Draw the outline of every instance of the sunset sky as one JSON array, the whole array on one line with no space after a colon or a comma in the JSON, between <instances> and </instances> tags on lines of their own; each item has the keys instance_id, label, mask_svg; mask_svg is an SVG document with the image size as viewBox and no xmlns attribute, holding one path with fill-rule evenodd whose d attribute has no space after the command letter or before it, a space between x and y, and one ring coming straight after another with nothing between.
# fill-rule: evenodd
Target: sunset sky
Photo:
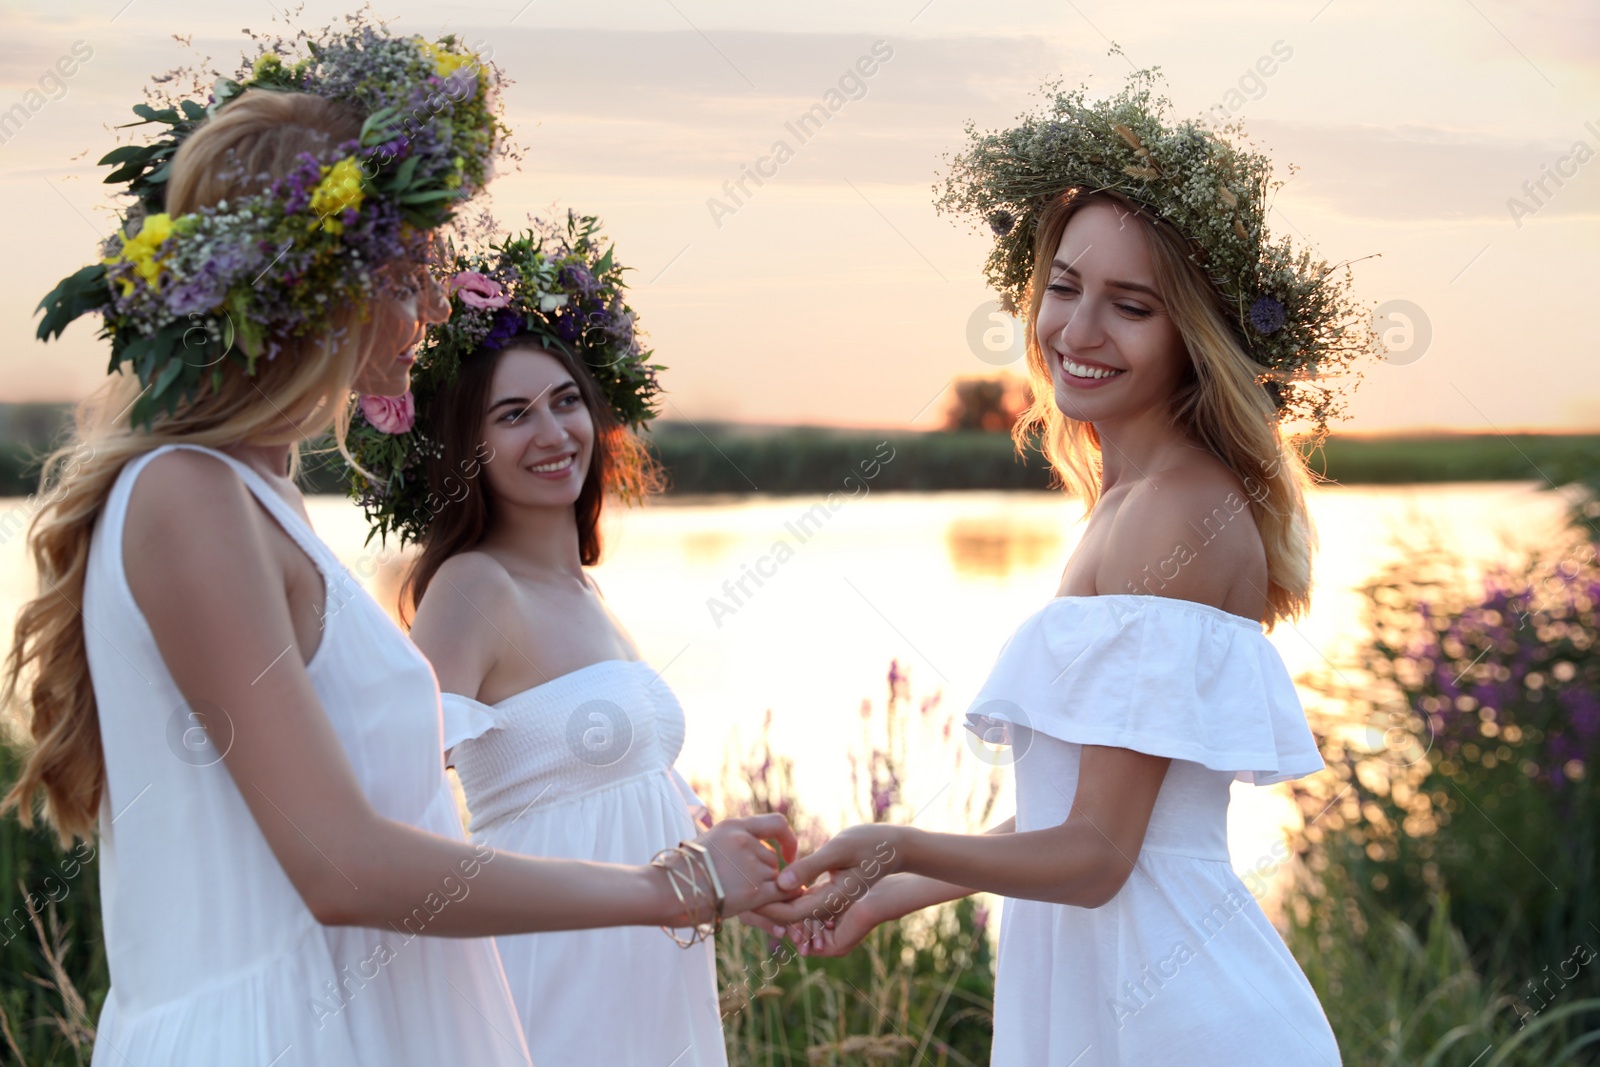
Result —
<instances>
[{"instance_id":1,"label":"sunset sky","mask_svg":"<svg viewBox=\"0 0 1600 1067\"><path fill-rule=\"evenodd\" d=\"M1600 8L1573 0L1526 6L1495 0L1149 3L916 0L758 4L678 0L417 2L386 0L375 8L399 30L486 42L510 79L507 114L525 158L493 184L491 207L508 226L555 206L600 214L633 276L635 308L667 371L666 417L896 427L936 425L949 379L995 370L968 346L968 323L989 298L981 278L985 239L933 211L933 186L969 121L994 129L1034 106L1037 87L1057 77L1110 94L1133 66L1161 66L1176 117L1237 117L1287 178L1269 222L1333 262L1376 255L1354 266L1358 297L1367 305L1401 301L1422 311L1432 341L1369 370L1344 431L1600 429ZM88 318L50 347L34 342L32 308L57 279L91 260L112 222L99 159L151 75L204 56L233 74L244 28L269 29L277 5L267 0L89 0L7 3L0 40L0 112L23 103L27 121L0 127L4 256L0 258L0 400L77 399L103 377L106 353ZM793 153L735 200L727 189L782 141ZM798 137L793 122L838 87L846 98L825 124ZM318 27L351 8L350 4L307 3L298 24ZM866 56L871 76L840 82Z\"/></svg>"}]
</instances>

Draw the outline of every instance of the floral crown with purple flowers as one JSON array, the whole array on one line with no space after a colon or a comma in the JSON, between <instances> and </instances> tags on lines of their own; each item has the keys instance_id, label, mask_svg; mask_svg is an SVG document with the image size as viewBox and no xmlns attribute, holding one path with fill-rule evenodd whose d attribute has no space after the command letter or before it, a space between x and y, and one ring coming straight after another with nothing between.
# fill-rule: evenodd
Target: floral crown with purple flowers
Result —
<instances>
[{"instance_id":1,"label":"floral crown with purple flowers","mask_svg":"<svg viewBox=\"0 0 1600 1067\"><path fill-rule=\"evenodd\" d=\"M969 147L953 160L935 205L941 212L970 216L996 239L986 264L986 277L1013 315L1029 306L1036 229L1046 209L1068 192L1116 191L1173 225L1191 244L1191 257L1218 291L1240 346L1262 370L1256 376L1282 417L1306 420L1320 434L1343 409L1343 398L1330 379L1353 371L1358 360L1383 352L1370 311L1352 297L1348 261L1341 279L1329 265L1293 248L1287 236L1271 239L1265 225L1271 193L1284 184L1271 179L1271 160L1221 137L1241 131L1236 123L1214 132L1192 121L1174 125L1165 115L1171 101L1150 95L1159 67L1134 71L1119 94L1101 102L1088 101L1086 85L1064 92L1058 84L1045 87L1046 107L1008 131L981 133L968 123Z\"/></svg>"},{"instance_id":2,"label":"floral crown with purple flowers","mask_svg":"<svg viewBox=\"0 0 1600 1067\"><path fill-rule=\"evenodd\" d=\"M464 358L502 349L515 338L534 338L540 346L571 354L588 369L606 397L617 426L636 431L655 417L661 366L650 362L654 352L644 345L636 329L636 315L625 302L624 271L609 244L601 240L599 219L568 212L563 222L538 221L524 233L455 254L450 282L451 316L429 327L413 368L411 390L399 398L360 396L345 443L358 466L347 469L349 495L359 503L380 540L394 533L403 545L419 541L444 501L430 489L423 459L440 454L440 445L428 435L429 406L442 387L453 381Z\"/></svg>"},{"instance_id":3,"label":"floral crown with purple flowers","mask_svg":"<svg viewBox=\"0 0 1600 1067\"><path fill-rule=\"evenodd\" d=\"M163 108L136 104L137 125L156 124L164 132L151 143L119 146L99 161L117 167L105 182L126 184L133 200L99 261L62 280L40 303L39 339L48 341L81 315L97 310L104 317L101 335L111 341L110 373L127 362L145 387L129 413L132 423L150 425L158 411L175 412L185 399L220 381L222 360L234 359L253 375L259 358L275 359L285 341L330 330L335 308L367 305L384 283L379 270L395 261L426 262L428 233L451 219L457 207L486 183L506 132L492 91L499 80L493 67L451 38L392 37L385 28L353 15L348 29L262 43L236 79L217 79L207 103L182 98ZM328 159L304 153L292 170L255 195L227 200L174 218L165 211L164 196L174 154L188 137L247 90L309 93L346 104L365 117L358 138L336 146Z\"/></svg>"}]
</instances>

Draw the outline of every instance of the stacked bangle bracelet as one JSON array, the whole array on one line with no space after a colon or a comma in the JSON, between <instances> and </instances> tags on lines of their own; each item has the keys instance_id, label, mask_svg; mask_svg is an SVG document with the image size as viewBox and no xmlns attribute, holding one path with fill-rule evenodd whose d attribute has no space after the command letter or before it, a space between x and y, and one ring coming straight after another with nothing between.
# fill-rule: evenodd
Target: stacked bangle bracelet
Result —
<instances>
[{"instance_id":1,"label":"stacked bangle bracelet","mask_svg":"<svg viewBox=\"0 0 1600 1067\"><path fill-rule=\"evenodd\" d=\"M717 870L706 847L696 842L684 841L678 847L661 850L650 860L650 865L663 869L694 931L688 939L680 937L672 927L661 927L680 947L686 948L712 937L720 930L726 898ZM704 911L702 901L710 904L710 916L703 920L696 917ZM673 861L673 856L682 859L682 869ZM689 891L689 900L685 896L685 885ZM710 888L709 897L702 881ZM697 870L697 865L704 873L704 878Z\"/></svg>"}]
</instances>

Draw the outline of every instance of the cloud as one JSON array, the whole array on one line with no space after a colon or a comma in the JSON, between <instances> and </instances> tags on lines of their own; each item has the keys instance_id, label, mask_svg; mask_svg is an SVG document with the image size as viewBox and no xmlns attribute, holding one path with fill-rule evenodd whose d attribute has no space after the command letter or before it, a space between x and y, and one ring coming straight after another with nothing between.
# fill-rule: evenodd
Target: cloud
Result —
<instances>
[{"instance_id":1,"label":"cloud","mask_svg":"<svg viewBox=\"0 0 1600 1067\"><path fill-rule=\"evenodd\" d=\"M1390 127L1260 120L1249 123L1250 135L1273 156L1277 178L1288 178L1285 164L1291 160L1302 168L1289 185L1296 195L1316 198L1341 215L1405 222L1454 221L1496 221L1515 227L1506 201L1514 196L1534 206L1522 184L1526 181L1538 182L1543 164L1552 167L1580 141L1587 143L1591 159L1560 187L1550 180L1539 216L1600 216L1600 150L1600 120L1593 123L1594 131L1575 124L1570 140L1518 140L1421 124Z\"/></svg>"},{"instance_id":2,"label":"cloud","mask_svg":"<svg viewBox=\"0 0 1600 1067\"><path fill-rule=\"evenodd\" d=\"M1004 37L969 39L875 37L867 34L721 33L709 42L693 32L570 30L542 31L537 37L505 35L494 41L496 63L513 73L506 99L518 137L530 148L527 169L606 175L648 174L652 179L697 177L715 186L782 137L801 147L784 126L823 98L880 39L894 54L863 82L866 95L853 99L805 149L811 166L795 169L793 180L837 181L841 169L867 181L927 184L938 156L959 140L968 117L1003 122L1043 77L1060 68L1059 56L1040 38ZM586 75L603 56L608 75L600 80Z\"/></svg>"}]
</instances>

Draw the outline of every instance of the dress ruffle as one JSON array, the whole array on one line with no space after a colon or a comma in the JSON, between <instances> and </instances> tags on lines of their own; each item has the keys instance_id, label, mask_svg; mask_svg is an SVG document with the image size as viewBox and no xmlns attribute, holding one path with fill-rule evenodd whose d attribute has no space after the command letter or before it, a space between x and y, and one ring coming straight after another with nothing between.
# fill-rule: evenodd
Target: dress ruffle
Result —
<instances>
[{"instance_id":1,"label":"dress ruffle","mask_svg":"<svg viewBox=\"0 0 1600 1067\"><path fill-rule=\"evenodd\" d=\"M441 695L441 704L443 723L443 748L446 753L463 741L479 738L496 725L490 707L474 699L444 691Z\"/></svg>"},{"instance_id":2,"label":"dress ruffle","mask_svg":"<svg viewBox=\"0 0 1600 1067\"><path fill-rule=\"evenodd\" d=\"M1029 729L1071 743L1119 747L1197 763L1261 786L1316 773L1324 767L1290 676L1258 622L1203 604L1171 598L1130 594L1057 597L1019 627L1000 653L993 672L968 711L966 727L989 743L1022 745Z\"/></svg>"}]
</instances>

